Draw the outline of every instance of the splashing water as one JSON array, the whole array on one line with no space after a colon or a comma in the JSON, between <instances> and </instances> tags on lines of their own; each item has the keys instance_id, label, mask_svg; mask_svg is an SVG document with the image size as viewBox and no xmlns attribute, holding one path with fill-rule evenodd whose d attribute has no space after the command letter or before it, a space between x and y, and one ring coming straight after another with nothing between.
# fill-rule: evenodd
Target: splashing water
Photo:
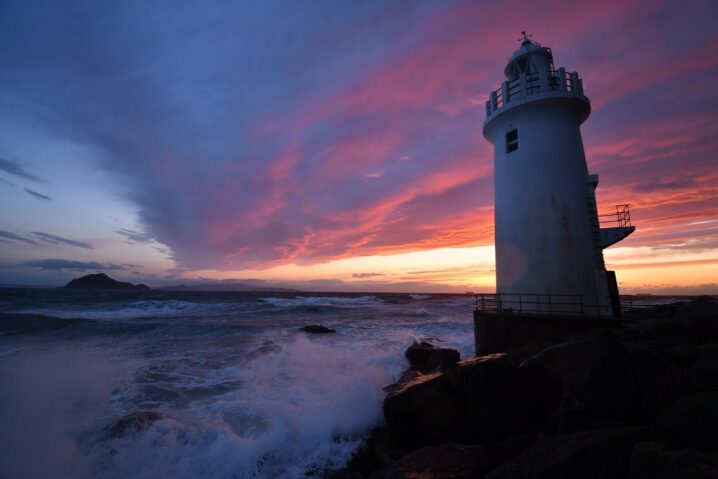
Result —
<instances>
[{"instance_id":1,"label":"splashing water","mask_svg":"<svg viewBox=\"0 0 718 479\"><path fill-rule=\"evenodd\" d=\"M0 338L0 420L5 427L0 442L0 477L100 477L105 478L208 477L247 478L304 477L343 467L371 428L382 423L383 388L408 366L401 352L418 338L435 338L469 356L472 350L471 297L435 295L267 295L232 293L179 293L135 292L131 294L26 291L12 295L0 295L0 313L7 326ZM120 417L136 411L158 411L163 417L145 428L109 438L106 429ZM295 331L302 325L318 323L337 330L337 334L309 335Z\"/></svg>"}]
</instances>

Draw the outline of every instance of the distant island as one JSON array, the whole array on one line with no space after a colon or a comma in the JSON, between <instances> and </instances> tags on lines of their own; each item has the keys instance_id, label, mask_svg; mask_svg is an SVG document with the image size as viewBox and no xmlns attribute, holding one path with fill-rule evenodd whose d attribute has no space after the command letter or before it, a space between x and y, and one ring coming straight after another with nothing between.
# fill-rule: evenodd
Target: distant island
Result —
<instances>
[{"instance_id":1,"label":"distant island","mask_svg":"<svg viewBox=\"0 0 718 479\"><path fill-rule=\"evenodd\" d=\"M184 284L163 286L155 287L156 290L174 291L192 291L215 292L254 292L277 293L291 293L300 292L299 290L288 288L264 286L260 286L238 282L214 282L212 283L204 283L188 285Z\"/></svg>"},{"instance_id":2,"label":"distant island","mask_svg":"<svg viewBox=\"0 0 718 479\"><path fill-rule=\"evenodd\" d=\"M129 290L149 290L150 288L143 284L132 285L133 283L116 281L104 273L100 273L83 276L72 280L64 286L65 288L78 289L96 289Z\"/></svg>"}]
</instances>

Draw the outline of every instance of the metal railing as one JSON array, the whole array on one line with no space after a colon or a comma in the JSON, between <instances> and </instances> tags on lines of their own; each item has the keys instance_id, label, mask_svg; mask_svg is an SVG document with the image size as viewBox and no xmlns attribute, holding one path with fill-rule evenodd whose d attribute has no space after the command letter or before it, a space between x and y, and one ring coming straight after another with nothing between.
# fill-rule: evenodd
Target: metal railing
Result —
<instances>
[{"instance_id":1,"label":"metal railing","mask_svg":"<svg viewBox=\"0 0 718 479\"><path fill-rule=\"evenodd\" d=\"M551 91L558 91L573 92L582 96L583 92L581 80L576 72L567 72L564 67L557 70L550 68L548 69L530 73L521 73L519 78L515 80L503 82L501 87L496 90L490 92L490 98L486 103L486 112L488 116L506 104L511 102L515 98L520 98L542 92Z\"/></svg>"},{"instance_id":2,"label":"metal railing","mask_svg":"<svg viewBox=\"0 0 718 479\"><path fill-rule=\"evenodd\" d=\"M475 294L475 308L480 311L531 314L548 314L585 315L590 311L584 303L582 295L554 294L515 294Z\"/></svg>"},{"instance_id":3,"label":"metal railing","mask_svg":"<svg viewBox=\"0 0 718 479\"><path fill-rule=\"evenodd\" d=\"M616 211L611 213L604 214L598 215L600 219L601 224L608 224L612 226L623 227L631 227L630 209L629 204L622 204L615 206Z\"/></svg>"},{"instance_id":4,"label":"metal railing","mask_svg":"<svg viewBox=\"0 0 718 479\"><path fill-rule=\"evenodd\" d=\"M475 295L475 310L490 313L496 312L535 315L597 316L599 311L617 313L611 310L612 306L604 305L600 306L584 303L582 295L544 294L485 294L479 293ZM628 295L620 295L620 316L631 318L645 310L689 300L685 298L671 297L663 298ZM606 314L598 314L602 316L610 316Z\"/></svg>"}]
</instances>

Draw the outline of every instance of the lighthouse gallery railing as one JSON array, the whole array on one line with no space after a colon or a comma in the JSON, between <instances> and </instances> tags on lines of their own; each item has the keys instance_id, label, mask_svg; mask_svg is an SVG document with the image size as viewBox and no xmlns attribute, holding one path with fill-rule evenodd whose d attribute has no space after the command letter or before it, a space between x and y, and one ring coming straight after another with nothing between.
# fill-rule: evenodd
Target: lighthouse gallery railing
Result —
<instances>
[{"instance_id":1,"label":"lighthouse gallery railing","mask_svg":"<svg viewBox=\"0 0 718 479\"><path fill-rule=\"evenodd\" d=\"M505 81L500 88L490 93L490 98L486 103L486 113L488 117L494 112L514 99L525 97L542 92L557 91L573 92L583 95L583 89L581 80L576 72L567 72L563 67L556 70L543 70L531 73L521 73L518 79L511 81Z\"/></svg>"}]
</instances>

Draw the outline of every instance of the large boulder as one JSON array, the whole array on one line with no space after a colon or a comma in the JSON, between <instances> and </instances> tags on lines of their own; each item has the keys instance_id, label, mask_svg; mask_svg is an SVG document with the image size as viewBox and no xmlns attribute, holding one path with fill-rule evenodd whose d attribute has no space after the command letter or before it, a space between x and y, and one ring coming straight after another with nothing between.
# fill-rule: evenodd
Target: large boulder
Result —
<instances>
[{"instance_id":1,"label":"large boulder","mask_svg":"<svg viewBox=\"0 0 718 479\"><path fill-rule=\"evenodd\" d=\"M436 372L423 375L389 390L384 402L384 415L391 430L394 441L401 447L417 447L448 442L466 443L470 437L470 426L467 421L467 405L448 373Z\"/></svg>"},{"instance_id":2,"label":"large boulder","mask_svg":"<svg viewBox=\"0 0 718 479\"><path fill-rule=\"evenodd\" d=\"M460 358L459 352L453 349L437 347L425 341L416 342L406 350L405 356L409 361L410 365L409 369L426 373L438 370L444 371L453 368L459 362Z\"/></svg>"},{"instance_id":3,"label":"large boulder","mask_svg":"<svg viewBox=\"0 0 718 479\"><path fill-rule=\"evenodd\" d=\"M630 357L621 342L612 338L592 338L560 344L547 348L522 364L521 369L529 373L541 392L540 402L549 410L555 409L547 425L547 431L554 433L570 432L590 427L595 427L603 422L622 421L631 422L637 409L636 392L637 387L635 371Z\"/></svg>"},{"instance_id":4,"label":"large boulder","mask_svg":"<svg viewBox=\"0 0 718 479\"><path fill-rule=\"evenodd\" d=\"M661 415L654 425L655 432L668 443L681 447L693 448L706 451L716 450L718 446L718 392L706 392L688 396L676 402Z\"/></svg>"},{"instance_id":5,"label":"large boulder","mask_svg":"<svg viewBox=\"0 0 718 479\"><path fill-rule=\"evenodd\" d=\"M671 449L664 444L653 442L641 442L636 445L633 451L630 468L630 479L715 479L718 475L718 455L702 453L693 449Z\"/></svg>"},{"instance_id":6,"label":"large boulder","mask_svg":"<svg viewBox=\"0 0 718 479\"><path fill-rule=\"evenodd\" d=\"M503 353L471 358L461 362L453 373L457 387L468 407L468 419L471 429L471 440L478 443L493 440L498 440L519 434L534 432L540 430L548 412L538 400L538 393L535 385L527 373L518 366L510 354Z\"/></svg>"},{"instance_id":7,"label":"large boulder","mask_svg":"<svg viewBox=\"0 0 718 479\"><path fill-rule=\"evenodd\" d=\"M627 478L633 448L641 437L642 429L637 427L626 427L586 431L568 434L551 436L542 436L530 447L514 458L509 460L486 475L485 479L604 479L609 478L614 479Z\"/></svg>"}]
</instances>

